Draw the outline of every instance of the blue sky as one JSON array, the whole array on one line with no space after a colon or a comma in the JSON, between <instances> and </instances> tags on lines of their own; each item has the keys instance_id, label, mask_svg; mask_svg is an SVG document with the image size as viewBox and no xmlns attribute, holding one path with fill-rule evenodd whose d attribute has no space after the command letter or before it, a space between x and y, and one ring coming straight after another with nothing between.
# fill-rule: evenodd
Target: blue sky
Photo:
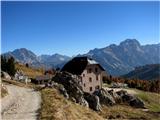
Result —
<instances>
[{"instance_id":1,"label":"blue sky","mask_svg":"<svg viewBox=\"0 0 160 120\"><path fill-rule=\"evenodd\" d=\"M12 51L17 48L26 48L34 52L39 55L42 54L51 54L58 53L67 55L72 56L80 53L82 54L87 52L92 49L97 48L101 48L113 43L118 44L122 41L128 38L134 38L138 40L142 44L151 44L159 42L159 3L157 2L96 2L84 2L79 2L2 2L2 24L1 28L2 32L1 34L2 42L2 52Z\"/></svg>"}]
</instances>

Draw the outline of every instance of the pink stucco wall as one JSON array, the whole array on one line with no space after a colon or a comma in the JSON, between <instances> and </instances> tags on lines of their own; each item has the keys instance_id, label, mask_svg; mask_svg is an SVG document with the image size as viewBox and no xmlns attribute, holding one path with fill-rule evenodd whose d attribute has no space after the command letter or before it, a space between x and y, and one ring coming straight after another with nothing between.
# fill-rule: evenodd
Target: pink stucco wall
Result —
<instances>
[{"instance_id":1,"label":"pink stucco wall","mask_svg":"<svg viewBox=\"0 0 160 120\"><path fill-rule=\"evenodd\" d=\"M102 88L102 72L103 72L98 65L94 64L95 65L88 65L81 75L81 84L83 91L90 93L93 93L96 89L97 86L99 86L99 89ZM89 72L89 69L91 69L91 72ZM95 70L97 67L97 71ZM91 89L90 87L92 87L92 91Z\"/></svg>"}]
</instances>

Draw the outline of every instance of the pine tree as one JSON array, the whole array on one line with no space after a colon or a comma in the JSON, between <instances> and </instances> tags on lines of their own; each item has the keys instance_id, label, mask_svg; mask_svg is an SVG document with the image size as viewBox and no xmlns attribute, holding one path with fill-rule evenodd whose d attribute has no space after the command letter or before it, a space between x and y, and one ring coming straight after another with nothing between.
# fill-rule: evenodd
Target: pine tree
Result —
<instances>
[{"instance_id":1,"label":"pine tree","mask_svg":"<svg viewBox=\"0 0 160 120\"><path fill-rule=\"evenodd\" d=\"M1 56L1 70L3 71L7 71L7 61L5 57L3 56Z\"/></svg>"},{"instance_id":2,"label":"pine tree","mask_svg":"<svg viewBox=\"0 0 160 120\"><path fill-rule=\"evenodd\" d=\"M12 57L10 57L7 62L7 72L12 76L14 76L16 71L15 67L14 58Z\"/></svg>"}]
</instances>

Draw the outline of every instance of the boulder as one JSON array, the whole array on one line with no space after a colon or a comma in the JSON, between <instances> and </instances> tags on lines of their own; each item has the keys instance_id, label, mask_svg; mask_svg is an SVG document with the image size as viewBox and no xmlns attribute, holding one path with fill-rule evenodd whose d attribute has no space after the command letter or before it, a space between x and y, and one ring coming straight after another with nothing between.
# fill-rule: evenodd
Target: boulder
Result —
<instances>
[{"instance_id":1,"label":"boulder","mask_svg":"<svg viewBox=\"0 0 160 120\"><path fill-rule=\"evenodd\" d=\"M105 105L114 105L116 103L114 99L108 92L108 91L102 88L102 89L95 91L93 94L98 96L100 100L100 104L101 103Z\"/></svg>"},{"instance_id":2,"label":"boulder","mask_svg":"<svg viewBox=\"0 0 160 120\"><path fill-rule=\"evenodd\" d=\"M83 98L85 97L80 97L78 101L79 104L86 107L89 107L89 105L88 101L85 101L87 100Z\"/></svg>"},{"instance_id":3,"label":"boulder","mask_svg":"<svg viewBox=\"0 0 160 120\"><path fill-rule=\"evenodd\" d=\"M101 106L99 101L99 97L93 94L88 93L84 93L84 97L87 101L89 105L89 107L93 109L93 110L100 111L101 111Z\"/></svg>"},{"instance_id":4,"label":"boulder","mask_svg":"<svg viewBox=\"0 0 160 120\"><path fill-rule=\"evenodd\" d=\"M66 90L62 84L59 88L60 93L64 95L65 98L69 99L69 96Z\"/></svg>"},{"instance_id":5,"label":"boulder","mask_svg":"<svg viewBox=\"0 0 160 120\"><path fill-rule=\"evenodd\" d=\"M78 83L78 81L80 81L78 77L74 75L70 74L72 73L64 72L59 72L52 78L52 82L53 81L59 84L62 84L66 90L69 95L69 97L71 97L75 98L76 102L77 103L78 103L84 106L88 106L88 104L86 100L84 99L83 94L84 94L81 87Z\"/></svg>"},{"instance_id":6,"label":"boulder","mask_svg":"<svg viewBox=\"0 0 160 120\"><path fill-rule=\"evenodd\" d=\"M122 101L121 97L115 92L113 91L115 90L109 90L108 92L114 99L116 103L121 103Z\"/></svg>"},{"instance_id":7,"label":"boulder","mask_svg":"<svg viewBox=\"0 0 160 120\"><path fill-rule=\"evenodd\" d=\"M76 99L73 97L70 98L71 101L76 103Z\"/></svg>"},{"instance_id":8,"label":"boulder","mask_svg":"<svg viewBox=\"0 0 160 120\"><path fill-rule=\"evenodd\" d=\"M126 93L127 95L127 91L123 90L118 91L116 93L121 97L125 95Z\"/></svg>"},{"instance_id":9,"label":"boulder","mask_svg":"<svg viewBox=\"0 0 160 120\"><path fill-rule=\"evenodd\" d=\"M68 99L69 99L69 96L66 90L62 84L55 83L54 81L52 81L48 82L46 85L45 83L45 87L55 88L55 89L59 90L60 93L63 94L64 97Z\"/></svg>"},{"instance_id":10,"label":"boulder","mask_svg":"<svg viewBox=\"0 0 160 120\"><path fill-rule=\"evenodd\" d=\"M122 97L123 102L127 102L128 104L133 98L134 100L134 96L130 94L124 94Z\"/></svg>"},{"instance_id":11,"label":"boulder","mask_svg":"<svg viewBox=\"0 0 160 120\"><path fill-rule=\"evenodd\" d=\"M144 105L143 101L136 97L137 98L132 99L129 103L131 107L132 106L138 108L145 108Z\"/></svg>"},{"instance_id":12,"label":"boulder","mask_svg":"<svg viewBox=\"0 0 160 120\"><path fill-rule=\"evenodd\" d=\"M127 91L126 91L120 90L122 91L118 91L117 94L120 95L123 101L124 102L128 103L130 106L138 108L144 108L144 104L142 100L135 96L127 93Z\"/></svg>"},{"instance_id":13,"label":"boulder","mask_svg":"<svg viewBox=\"0 0 160 120\"><path fill-rule=\"evenodd\" d=\"M7 80L11 80L11 77L7 72L1 71L1 77L7 79Z\"/></svg>"}]
</instances>

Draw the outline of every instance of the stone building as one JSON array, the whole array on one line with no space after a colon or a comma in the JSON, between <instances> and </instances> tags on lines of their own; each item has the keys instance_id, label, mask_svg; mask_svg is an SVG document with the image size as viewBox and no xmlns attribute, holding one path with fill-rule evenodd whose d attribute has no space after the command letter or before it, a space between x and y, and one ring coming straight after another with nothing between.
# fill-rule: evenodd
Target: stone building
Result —
<instances>
[{"instance_id":1,"label":"stone building","mask_svg":"<svg viewBox=\"0 0 160 120\"><path fill-rule=\"evenodd\" d=\"M65 64L61 71L66 71L71 73L75 75L78 75L80 78L79 84L80 84L84 92L92 93L97 89L103 88L102 87L102 80L104 75L105 77L106 73L103 67L94 60L90 58L86 57L76 57L72 59L72 60Z\"/></svg>"}]
</instances>

